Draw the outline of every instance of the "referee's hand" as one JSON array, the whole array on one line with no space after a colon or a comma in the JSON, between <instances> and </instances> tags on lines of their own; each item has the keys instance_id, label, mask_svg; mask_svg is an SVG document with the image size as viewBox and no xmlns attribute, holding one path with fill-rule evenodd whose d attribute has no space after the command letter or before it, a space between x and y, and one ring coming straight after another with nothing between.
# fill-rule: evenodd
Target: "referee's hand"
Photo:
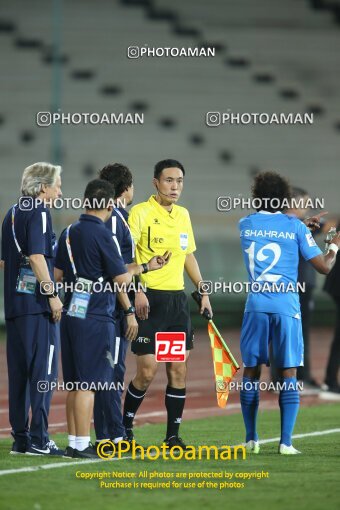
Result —
<instances>
[{"instance_id":1,"label":"referee's hand","mask_svg":"<svg viewBox=\"0 0 340 510\"><path fill-rule=\"evenodd\" d=\"M144 292L140 291L139 291L135 293L135 305L137 317L141 320L145 320L148 319L148 315L150 310L149 302L147 297Z\"/></svg>"},{"instance_id":2,"label":"referee's hand","mask_svg":"<svg viewBox=\"0 0 340 510\"><path fill-rule=\"evenodd\" d=\"M212 309L208 295L202 295L201 305L200 310L200 314L204 314L203 313L206 308L209 312L212 319L213 315L213 313Z\"/></svg>"},{"instance_id":3,"label":"referee's hand","mask_svg":"<svg viewBox=\"0 0 340 510\"><path fill-rule=\"evenodd\" d=\"M148 270L151 271L155 270L160 269L164 266L167 265L171 257L172 253L168 251L167 251L161 256L159 255L154 257L149 260L148 265Z\"/></svg>"},{"instance_id":4,"label":"referee's hand","mask_svg":"<svg viewBox=\"0 0 340 510\"><path fill-rule=\"evenodd\" d=\"M138 331L138 324L134 314L131 314L126 316L127 328L125 334L126 339L130 341L132 341L136 339Z\"/></svg>"}]
</instances>

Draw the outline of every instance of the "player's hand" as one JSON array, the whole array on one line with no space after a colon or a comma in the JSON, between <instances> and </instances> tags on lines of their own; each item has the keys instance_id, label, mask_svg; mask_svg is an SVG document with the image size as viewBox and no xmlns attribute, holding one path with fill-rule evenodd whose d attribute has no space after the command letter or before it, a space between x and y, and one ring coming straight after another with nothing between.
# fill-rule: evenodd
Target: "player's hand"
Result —
<instances>
[{"instance_id":1,"label":"player's hand","mask_svg":"<svg viewBox=\"0 0 340 510\"><path fill-rule=\"evenodd\" d=\"M138 324L135 315L136 314L126 315L127 330L126 328L125 336L127 340L132 341L136 339L138 331Z\"/></svg>"},{"instance_id":2,"label":"player's hand","mask_svg":"<svg viewBox=\"0 0 340 510\"><path fill-rule=\"evenodd\" d=\"M58 296L56 297L49 297L48 300L52 315L53 322L57 322L61 320L61 317L63 305L59 297Z\"/></svg>"},{"instance_id":3,"label":"player's hand","mask_svg":"<svg viewBox=\"0 0 340 510\"><path fill-rule=\"evenodd\" d=\"M137 317L142 320L144 320L148 319L148 315L150 310L149 302L147 297L144 292L140 291L135 293L135 305Z\"/></svg>"},{"instance_id":4,"label":"player's hand","mask_svg":"<svg viewBox=\"0 0 340 510\"><path fill-rule=\"evenodd\" d=\"M213 313L209 298L209 296L207 295L203 295L202 297L200 310L200 314L203 314L204 310L204 309L208 309L208 310L212 319L213 315Z\"/></svg>"},{"instance_id":5,"label":"player's hand","mask_svg":"<svg viewBox=\"0 0 340 510\"><path fill-rule=\"evenodd\" d=\"M303 222L312 232L320 228L320 218L323 216L328 214L327 210L326 212L322 212L317 215L310 217L306 218Z\"/></svg>"},{"instance_id":6,"label":"player's hand","mask_svg":"<svg viewBox=\"0 0 340 510\"><path fill-rule=\"evenodd\" d=\"M158 255L149 260L148 265L149 272L150 271L157 270L162 268L163 266L167 265L171 257L172 253L167 251L162 255L163 256Z\"/></svg>"},{"instance_id":7,"label":"player's hand","mask_svg":"<svg viewBox=\"0 0 340 510\"><path fill-rule=\"evenodd\" d=\"M5 261L4 260L0 260L0 269L4 269L5 263Z\"/></svg>"}]
</instances>

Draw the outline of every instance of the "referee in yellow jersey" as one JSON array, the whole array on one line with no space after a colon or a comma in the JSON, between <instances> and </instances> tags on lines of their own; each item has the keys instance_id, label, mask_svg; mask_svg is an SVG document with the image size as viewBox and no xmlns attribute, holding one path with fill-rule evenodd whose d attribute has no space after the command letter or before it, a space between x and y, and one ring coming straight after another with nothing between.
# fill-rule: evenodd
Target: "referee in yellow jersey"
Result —
<instances>
[{"instance_id":1,"label":"referee in yellow jersey","mask_svg":"<svg viewBox=\"0 0 340 510\"><path fill-rule=\"evenodd\" d=\"M155 358L155 333L160 332L186 332L186 360L193 345L193 333L190 316L188 299L184 291L184 269L197 288L202 278L198 264L194 254L196 247L189 214L186 208L176 205L183 189L185 170L180 162L168 158L155 164L153 184L156 190L156 195L151 196L148 201L138 204L131 209L129 216L129 224L135 246L135 256L137 264L147 262L150 258L167 250L173 253L169 263L160 271L151 272L140 276L140 281L147 287L146 294L142 291L136 292L135 305L139 326L138 337L132 343L132 352L137 355L137 373L129 385L125 398L123 419L127 440L133 441L133 420L157 371L158 365ZM169 447L178 446L185 450L186 446L178 435L186 398L186 362L166 362L168 383L165 394L165 404L167 411L167 429L165 442ZM212 315L211 307L208 296L204 295L202 299L201 314L206 307Z\"/></svg>"}]
</instances>

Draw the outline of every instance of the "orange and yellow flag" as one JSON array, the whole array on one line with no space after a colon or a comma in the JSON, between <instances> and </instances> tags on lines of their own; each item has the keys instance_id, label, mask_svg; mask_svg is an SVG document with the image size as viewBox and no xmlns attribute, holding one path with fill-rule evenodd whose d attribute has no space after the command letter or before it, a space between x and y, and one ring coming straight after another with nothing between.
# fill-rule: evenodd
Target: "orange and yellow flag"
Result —
<instances>
[{"instance_id":1,"label":"orange and yellow flag","mask_svg":"<svg viewBox=\"0 0 340 510\"><path fill-rule=\"evenodd\" d=\"M239 366L212 320L209 320L208 325L208 332L211 344L214 368L215 376L217 400L218 406L222 408L226 407L229 393L229 383L232 379L235 373L239 370Z\"/></svg>"}]
</instances>

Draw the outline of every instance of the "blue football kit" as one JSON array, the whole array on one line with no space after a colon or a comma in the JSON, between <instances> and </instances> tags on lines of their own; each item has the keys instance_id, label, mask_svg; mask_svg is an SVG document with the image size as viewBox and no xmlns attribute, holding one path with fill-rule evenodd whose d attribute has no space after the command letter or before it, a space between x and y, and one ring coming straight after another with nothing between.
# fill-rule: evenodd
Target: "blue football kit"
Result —
<instances>
[{"instance_id":1,"label":"blue football kit","mask_svg":"<svg viewBox=\"0 0 340 510\"><path fill-rule=\"evenodd\" d=\"M299 254L307 261L320 255L321 251L316 244L309 230L298 218L278 212L274 213L260 211L240 220L239 226L242 250L250 285L241 331L241 353L244 367L255 367L262 364L269 364L269 346L271 342L274 362L278 369L294 368L303 365L303 341L299 297L297 285ZM299 394L296 377L283 372L279 397L281 424L281 432L279 453L300 453L292 447L292 435L299 408ZM248 372L243 375L243 384L240 394L241 407L246 431L246 448L255 453L259 452L257 428L257 417L260 395L257 376Z\"/></svg>"},{"instance_id":2,"label":"blue football kit","mask_svg":"<svg viewBox=\"0 0 340 510\"><path fill-rule=\"evenodd\" d=\"M240 220L239 224L241 244L245 265L248 273L250 288L246 304L241 336L241 351L244 365L252 367L263 363L268 364L269 357L268 350L271 341L275 362L279 368L303 366L303 344L299 297L297 284L299 252L305 260L309 260L321 254L321 250L317 246L311 233L305 225L296 217L287 215L280 212L274 213L261 211Z\"/></svg>"}]
</instances>

